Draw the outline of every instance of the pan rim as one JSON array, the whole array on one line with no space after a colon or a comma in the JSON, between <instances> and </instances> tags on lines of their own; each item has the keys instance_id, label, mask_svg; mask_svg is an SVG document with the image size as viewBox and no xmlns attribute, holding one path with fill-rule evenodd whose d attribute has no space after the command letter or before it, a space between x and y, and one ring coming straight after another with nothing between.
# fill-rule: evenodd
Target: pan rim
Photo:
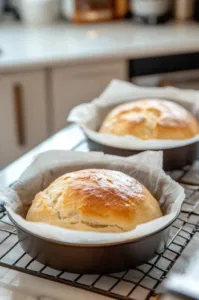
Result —
<instances>
[{"instance_id":1,"label":"pan rim","mask_svg":"<svg viewBox=\"0 0 199 300\"><path fill-rule=\"evenodd\" d=\"M186 147L193 145L199 144L199 141L195 141L189 144L184 145L176 147L175 146L173 147L162 149L164 148L152 149L150 147L145 150L143 149L134 149L118 147L112 146L97 142L98 141L93 140L89 137L87 133L84 129L83 127L80 127L85 135L87 140L95 143L100 146L107 147L111 149L121 150L127 151L138 152L138 153L146 151L161 151L163 152L171 150L177 150L175 151L181 150Z\"/></svg>"},{"instance_id":2,"label":"pan rim","mask_svg":"<svg viewBox=\"0 0 199 300\"><path fill-rule=\"evenodd\" d=\"M64 242L60 241L56 241L56 240L44 237L42 237L36 234L31 232L17 223L11 216L7 210L6 209L6 213L11 221L15 226L18 230L18 228L31 236L35 237L40 240L50 243L56 244L62 246L70 247L85 248L95 248L110 247L126 245L142 241L155 235L163 231L171 226L177 219L181 211L182 203L181 206L175 217L168 224L161 228L153 232L138 238L125 240L114 242L97 244L93 244L87 243L87 244Z\"/></svg>"}]
</instances>

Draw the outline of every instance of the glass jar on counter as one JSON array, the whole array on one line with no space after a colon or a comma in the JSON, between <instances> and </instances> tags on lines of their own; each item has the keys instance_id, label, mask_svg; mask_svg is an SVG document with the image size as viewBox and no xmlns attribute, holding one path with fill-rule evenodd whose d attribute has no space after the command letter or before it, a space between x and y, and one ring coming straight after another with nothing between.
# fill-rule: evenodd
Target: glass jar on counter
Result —
<instances>
[{"instance_id":1,"label":"glass jar on counter","mask_svg":"<svg viewBox=\"0 0 199 300\"><path fill-rule=\"evenodd\" d=\"M67 19L71 20L76 23L87 23L91 22L108 21L113 19L114 17L114 0L62 0L62 13Z\"/></svg>"}]
</instances>

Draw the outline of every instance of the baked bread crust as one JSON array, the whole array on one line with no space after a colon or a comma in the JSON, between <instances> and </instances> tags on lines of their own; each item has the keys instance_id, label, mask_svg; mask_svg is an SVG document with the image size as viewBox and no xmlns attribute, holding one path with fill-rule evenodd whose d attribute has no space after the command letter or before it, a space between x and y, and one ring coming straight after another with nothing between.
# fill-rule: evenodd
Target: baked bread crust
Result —
<instances>
[{"instance_id":1,"label":"baked bread crust","mask_svg":"<svg viewBox=\"0 0 199 300\"><path fill-rule=\"evenodd\" d=\"M99 131L101 133L107 133L120 136L129 135L133 135L143 140L156 139L162 139L181 140L191 138L199 133L199 127L198 122L192 114L183 107L171 101L154 99L144 99L117 106L117 107L110 112L104 121Z\"/></svg>"},{"instance_id":2,"label":"baked bread crust","mask_svg":"<svg viewBox=\"0 0 199 300\"><path fill-rule=\"evenodd\" d=\"M39 192L35 197L26 217L26 220L34 222L42 222L66 228L88 231L103 232L122 232L132 230L138 225L153 220L162 216L161 210L157 201L143 185L133 178L121 172L109 170L97 169L86 169L79 171L68 173L58 178L43 191Z\"/></svg>"}]
</instances>

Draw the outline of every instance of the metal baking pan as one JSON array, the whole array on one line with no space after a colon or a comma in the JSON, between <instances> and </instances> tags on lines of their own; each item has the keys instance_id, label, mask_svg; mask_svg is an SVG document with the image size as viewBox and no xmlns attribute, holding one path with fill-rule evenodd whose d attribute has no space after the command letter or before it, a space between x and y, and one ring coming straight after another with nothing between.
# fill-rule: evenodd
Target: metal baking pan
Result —
<instances>
[{"instance_id":1,"label":"metal baking pan","mask_svg":"<svg viewBox=\"0 0 199 300\"><path fill-rule=\"evenodd\" d=\"M48 238L44 238L32 233L25 228L22 227L6 212L11 221L16 227L20 245L24 250L27 253L33 258L43 264L56 269L69 272L81 274L102 274L119 272L127 269L136 267L153 258L159 252L164 249L168 239L169 234L169 230L172 224L178 217L177 216L166 226L153 233L137 239L106 244L95 245L89 244L75 244L64 242L55 241ZM2 201L0 201L0 206L3 207Z\"/></svg>"},{"instance_id":2,"label":"metal baking pan","mask_svg":"<svg viewBox=\"0 0 199 300\"><path fill-rule=\"evenodd\" d=\"M81 274L90 273L95 274L116 273L131 268L133 268L153 258L159 252L164 249L168 239L170 226L178 217L181 208L179 206L179 212L165 227L159 228L152 233L135 239L129 239L124 241L96 244L85 244L66 242L56 241L47 237L40 236L30 231L13 219L7 210L7 214L11 221L16 227L20 244L26 253L28 253L31 257L45 265L59 270ZM63 166L56 171L56 176L60 176L66 172L75 171L85 168L90 168L91 166L95 168L106 168L106 163L82 162L77 165ZM6 212L6 207L0 198L0 205ZM28 209L27 205L22 213L25 215ZM143 170L143 176L145 176L145 172Z\"/></svg>"},{"instance_id":3,"label":"metal baking pan","mask_svg":"<svg viewBox=\"0 0 199 300\"><path fill-rule=\"evenodd\" d=\"M158 149L157 151L163 151L163 167L165 171L170 171L180 169L186 166L186 165L190 165L199 157L198 153L199 147L199 141L194 143L180 147L165 149ZM109 146L96 142L92 140L88 137L86 132L82 129L86 137L88 142L88 146L90 151L100 151L106 153L104 154L109 154L121 156L130 156L145 151L143 150L131 150L123 148L118 148L113 146ZM107 115L107 111L101 110L101 114L104 120ZM110 105L107 110L110 111L116 107L116 105ZM173 99L157 97L160 99L171 101L175 103ZM143 99L143 97L140 97L133 100L138 101ZM152 99L155 97L147 97L147 99ZM128 101L120 104L130 103ZM155 151L154 149L146 149L149 150Z\"/></svg>"},{"instance_id":4,"label":"metal baking pan","mask_svg":"<svg viewBox=\"0 0 199 300\"><path fill-rule=\"evenodd\" d=\"M187 165L191 165L198 158L199 148L199 142L197 142L184 146L175 148L171 148L164 150L159 149L158 151L163 151L163 167L165 171L170 171L180 169ZM124 157L129 156L143 152L143 150L131 150L113 147L104 145L99 143L92 140L87 136L86 132L84 132L88 142L88 146L90 151L100 151L105 153L106 154L110 154ZM154 151L156 150L151 150Z\"/></svg>"},{"instance_id":5,"label":"metal baking pan","mask_svg":"<svg viewBox=\"0 0 199 300\"><path fill-rule=\"evenodd\" d=\"M84 273L102 274L119 272L131 268L133 268L153 258L157 253L159 251L164 248L165 244L168 239L170 224L166 227L152 234L136 240L116 243L95 245L86 244L76 244L56 242L53 240L42 238L28 231L17 224L8 213L8 216L16 227L20 244L26 253L28 253L30 256L43 264L59 270L81 274Z\"/></svg>"}]
</instances>

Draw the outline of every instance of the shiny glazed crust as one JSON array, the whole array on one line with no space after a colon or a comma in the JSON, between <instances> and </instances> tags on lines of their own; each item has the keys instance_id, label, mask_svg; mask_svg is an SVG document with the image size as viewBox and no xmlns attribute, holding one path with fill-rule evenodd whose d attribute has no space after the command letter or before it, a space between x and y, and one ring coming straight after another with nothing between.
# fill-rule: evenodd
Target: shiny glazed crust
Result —
<instances>
[{"instance_id":1,"label":"shiny glazed crust","mask_svg":"<svg viewBox=\"0 0 199 300\"><path fill-rule=\"evenodd\" d=\"M181 140L191 138L199 133L199 126L195 117L183 107L173 102L159 99L148 99L144 100L139 100L118 106L110 112L104 121L99 131L101 133L107 133L120 136L127 135L133 135L143 140L156 139L162 139Z\"/></svg>"},{"instance_id":2,"label":"shiny glazed crust","mask_svg":"<svg viewBox=\"0 0 199 300\"><path fill-rule=\"evenodd\" d=\"M101 232L120 232L132 230L138 225L153 220L162 216L161 210L157 201L145 187L133 178L121 172L109 170L93 169L87 169L65 174L57 179L46 189L38 193L35 197L26 217L26 220L36 222L42 222L67 228L79 230Z\"/></svg>"}]
</instances>

